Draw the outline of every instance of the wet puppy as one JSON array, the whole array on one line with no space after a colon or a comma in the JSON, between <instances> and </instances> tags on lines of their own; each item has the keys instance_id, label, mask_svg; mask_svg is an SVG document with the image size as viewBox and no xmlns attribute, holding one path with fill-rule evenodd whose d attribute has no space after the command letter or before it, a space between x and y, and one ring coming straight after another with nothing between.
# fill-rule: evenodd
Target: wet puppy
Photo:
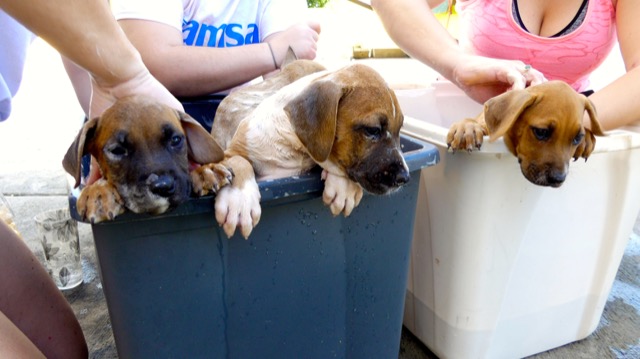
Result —
<instances>
[{"instance_id":1,"label":"wet puppy","mask_svg":"<svg viewBox=\"0 0 640 359\"><path fill-rule=\"evenodd\" d=\"M261 216L260 195L256 180L279 178L300 174L319 164L323 169L322 177L325 181L323 200L335 215L342 213L348 216L359 203L363 195L363 189L374 194L387 194L396 190L409 180L409 172L401 152L399 132L403 122L403 116L395 95L378 73L366 65L354 64L335 71L316 71L280 88L282 82L267 91L268 95L251 111L238 118L233 118L233 111L225 107L224 101L218 111L225 114L224 122L216 118L212 132L217 136L225 132L228 138L219 140L226 146L224 165L233 169L234 177L231 185L221 189L216 198L216 217L229 237L239 228L243 236L248 237ZM287 66L303 67L304 63L296 61ZM230 124L236 128L219 128Z\"/></svg>"},{"instance_id":2,"label":"wet puppy","mask_svg":"<svg viewBox=\"0 0 640 359\"><path fill-rule=\"evenodd\" d=\"M588 98L576 92L568 85L561 81L550 81L527 89L509 91L485 102L484 111L477 119L468 119L452 124L447 137L447 144L454 151L462 149L469 151L481 147L484 135L490 135L489 140L493 141L503 136L505 144L511 153L517 157L524 177L532 183L541 186L560 187L566 179L571 158L576 160L581 157L586 160L593 151L595 144L595 135L604 136L596 116L594 106ZM585 110L590 118L590 129L583 127L583 121Z\"/></svg>"},{"instance_id":3,"label":"wet puppy","mask_svg":"<svg viewBox=\"0 0 640 359\"><path fill-rule=\"evenodd\" d=\"M282 66L282 70L276 75L256 84L249 86L240 88L232 92L224 98L216 111L211 132L215 140L224 148L228 146L240 122L250 114L265 98L269 97L283 87L307 75L326 70L326 68L317 62L309 60L296 60L295 56L291 50L289 50Z\"/></svg>"},{"instance_id":4,"label":"wet puppy","mask_svg":"<svg viewBox=\"0 0 640 359\"><path fill-rule=\"evenodd\" d=\"M137 213L160 214L186 200L192 192L189 161L197 163L210 163L209 168L215 173L209 180L209 188L214 190L229 183L232 175L227 169L216 164L223 159L223 152L207 131L187 114L177 111L146 97L136 96L119 100L100 117L87 121L66 153L62 164L66 171L75 177L76 187L80 185L80 163L83 155L90 154L97 160L102 178L83 188L77 202L77 211L82 218L93 223L111 219L127 210Z\"/></svg>"}]
</instances>

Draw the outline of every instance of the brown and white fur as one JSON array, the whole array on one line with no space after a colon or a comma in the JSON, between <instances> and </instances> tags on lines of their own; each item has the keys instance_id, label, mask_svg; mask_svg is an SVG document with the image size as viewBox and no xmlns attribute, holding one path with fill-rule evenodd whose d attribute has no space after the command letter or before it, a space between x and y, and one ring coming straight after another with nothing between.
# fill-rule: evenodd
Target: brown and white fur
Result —
<instances>
[{"instance_id":1,"label":"brown and white fur","mask_svg":"<svg viewBox=\"0 0 640 359\"><path fill-rule=\"evenodd\" d=\"M209 188L214 191L230 182L232 174L228 169L215 163L223 159L223 151L204 128L187 114L175 110L146 97L134 96L120 99L100 116L86 122L69 148L63 160L63 168L75 178L75 187L80 185L80 159L86 154L93 156L99 166L102 178L83 188L77 201L77 211L82 218L94 223L112 219L127 209L136 213L160 214L186 200L192 192L192 183L190 161L194 163L209 163L208 169L213 172L208 179Z\"/></svg>"},{"instance_id":2,"label":"brown and white fur","mask_svg":"<svg viewBox=\"0 0 640 359\"><path fill-rule=\"evenodd\" d=\"M312 73L283 86L287 81L274 80L276 87L266 89L264 98L254 110L235 117L233 108L227 108L224 100L218 110L224 119L217 116L212 131L217 137L226 132L227 139L219 138L225 149L225 160L221 163L233 169L234 177L231 185L220 189L216 199L216 218L230 237L238 227L245 238L249 235L261 216L260 196L256 180L277 178L300 174L319 164L323 169L322 177L325 181L323 200L335 215L342 213L348 216L359 203L363 195L363 189L374 194L389 194L408 182L410 175L400 149L400 128L403 123L403 116L395 95L378 73L366 65L356 64L334 71L320 71L316 68L311 68ZM307 63L295 60L288 67L293 72L304 73ZM230 124L238 126L232 131L225 127ZM208 171L205 165L201 171Z\"/></svg>"}]
</instances>

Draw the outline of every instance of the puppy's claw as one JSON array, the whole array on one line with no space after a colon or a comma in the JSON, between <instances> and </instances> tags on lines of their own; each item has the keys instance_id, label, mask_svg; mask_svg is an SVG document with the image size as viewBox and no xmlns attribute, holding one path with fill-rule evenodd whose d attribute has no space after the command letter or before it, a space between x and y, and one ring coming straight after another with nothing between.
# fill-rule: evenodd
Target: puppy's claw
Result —
<instances>
[{"instance_id":1,"label":"puppy's claw","mask_svg":"<svg viewBox=\"0 0 640 359\"><path fill-rule=\"evenodd\" d=\"M447 135L447 139L448 149L451 148L454 154L459 149L464 149L468 152L473 151L475 147L478 151L481 147L483 140L483 136L487 135L488 133L484 126L473 119L466 119L455 123L451 126Z\"/></svg>"},{"instance_id":2,"label":"puppy's claw","mask_svg":"<svg viewBox=\"0 0 640 359\"><path fill-rule=\"evenodd\" d=\"M223 229L228 238L232 237L237 229L244 238L247 240L253 229L258 223L261 217L260 194L259 189L255 180L245 182L243 187L236 187L236 184L222 188L216 197L215 206L215 216L218 223Z\"/></svg>"},{"instance_id":3,"label":"puppy's claw","mask_svg":"<svg viewBox=\"0 0 640 359\"><path fill-rule=\"evenodd\" d=\"M345 177L332 174L325 170L322 175L322 177L325 181L325 187L323 193L323 202L330 208L331 212L334 216L344 213L345 217L349 216L352 212L354 208L358 206L363 196L363 190L361 186Z\"/></svg>"},{"instance_id":4,"label":"puppy's claw","mask_svg":"<svg viewBox=\"0 0 640 359\"><path fill-rule=\"evenodd\" d=\"M259 221L259 216L256 220L252 213L251 221L247 222L243 220L240 216L235 220L224 220L223 222L219 222L219 224L223 229L228 238L232 238L235 233L236 229L237 229L246 241L252 232L253 228L256 226Z\"/></svg>"},{"instance_id":5,"label":"puppy's claw","mask_svg":"<svg viewBox=\"0 0 640 359\"><path fill-rule=\"evenodd\" d=\"M78 212L83 219L89 220L90 223L95 224L107 220L112 220L118 215L124 212L124 204L120 196L113 185L109 184L106 180L101 179L84 188L80 194L76 204Z\"/></svg>"},{"instance_id":6,"label":"puppy's claw","mask_svg":"<svg viewBox=\"0 0 640 359\"><path fill-rule=\"evenodd\" d=\"M236 229L236 225L235 224L223 223L222 226L225 233L229 239L234 235Z\"/></svg>"},{"instance_id":7,"label":"puppy's claw","mask_svg":"<svg viewBox=\"0 0 640 359\"><path fill-rule=\"evenodd\" d=\"M225 166L219 163L212 163L203 165L191 171L190 175L192 183L192 192L198 196L203 196L212 193L216 193L220 191L220 189L228 185L232 182L234 176L231 168Z\"/></svg>"},{"instance_id":8,"label":"puppy's claw","mask_svg":"<svg viewBox=\"0 0 640 359\"><path fill-rule=\"evenodd\" d=\"M240 227L240 231L245 240L247 240L252 231L255 226L255 225L252 220L250 223L241 223Z\"/></svg>"},{"instance_id":9,"label":"puppy's claw","mask_svg":"<svg viewBox=\"0 0 640 359\"><path fill-rule=\"evenodd\" d=\"M594 134L590 130L586 130L586 132L583 140L576 148L573 157L576 160L581 157L585 159L585 163L595 148L596 139Z\"/></svg>"}]
</instances>

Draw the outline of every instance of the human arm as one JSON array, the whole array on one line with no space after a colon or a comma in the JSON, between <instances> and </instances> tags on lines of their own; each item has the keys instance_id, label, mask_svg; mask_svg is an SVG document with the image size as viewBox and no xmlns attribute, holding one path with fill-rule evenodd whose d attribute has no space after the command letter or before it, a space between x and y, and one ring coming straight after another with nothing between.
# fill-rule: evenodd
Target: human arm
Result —
<instances>
[{"instance_id":1,"label":"human arm","mask_svg":"<svg viewBox=\"0 0 640 359\"><path fill-rule=\"evenodd\" d=\"M616 9L616 25L620 49L626 69L626 73L589 97L595 105L599 122L604 130L609 130L629 124L635 121L640 121L640 77L640 31L637 20L640 16L640 2L631 0L617 0Z\"/></svg>"},{"instance_id":2,"label":"human arm","mask_svg":"<svg viewBox=\"0 0 640 359\"><path fill-rule=\"evenodd\" d=\"M138 52L131 44L114 20L106 1L102 0L74 0L58 1L36 0L25 1L15 0L0 0L0 7L30 30L45 40L63 55L91 73L94 91L91 103L91 117L98 115L113 103L116 98L137 93L143 93L154 97L176 108L182 108L179 102L156 80L152 77L142 61Z\"/></svg>"},{"instance_id":3,"label":"human arm","mask_svg":"<svg viewBox=\"0 0 640 359\"><path fill-rule=\"evenodd\" d=\"M466 53L458 46L457 42L440 24L431 11L430 4L423 0L372 0L371 4L383 23L388 34L407 54L429 66L462 89L472 98L479 102L483 102L509 89L521 89L528 85L536 84L544 81L544 76L534 69L526 70L525 64L520 61L491 59Z\"/></svg>"},{"instance_id":4,"label":"human arm","mask_svg":"<svg viewBox=\"0 0 640 359\"><path fill-rule=\"evenodd\" d=\"M5 358L15 357L39 359L47 359L44 355L28 338L19 328L0 311L0 357L7 357Z\"/></svg>"},{"instance_id":5,"label":"human arm","mask_svg":"<svg viewBox=\"0 0 640 359\"><path fill-rule=\"evenodd\" d=\"M70 305L51 279L48 273L24 242L5 222L0 219L0 358L87 358L88 354L87 346L80 326Z\"/></svg>"},{"instance_id":6,"label":"human arm","mask_svg":"<svg viewBox=\"0 0 640 359\"><path fill-rule=\"evenodd\" d=\"M283 62L290 47L298 59L307 59L311 60L315 59L317 51L317 43L321 29L320 24L314 21L308 21L304 23L299 23L288 28L285 31L277 32L265 38L265 42L269 42L273 48L278 68Z\"/></svg>"},{"instance_id":7,"label":"human arm","mask_svg":"<svg viewBox=\"0 0 640 359\"><path fill-rule=\"evenodd\" d=\"M79 103L85 115L89 116L91 93L92 93L91 84L91 77L88 72L65 57L61 55L62 62L73 88Z\"/></svg>"},{"instance_id":8,"label":"human arm","mask_svg":"<svg viewBox=\"0 0 640 359\"><path fill-rule=\"evenodd\" d=\"M314 22L296 24L283 31L268 36L265 40L271 44L271 50L267 43L261 43L231 47L184 46L181 30L160 22L132 19L122 19L119 23L133 44L137 47L150 71L173 93L178 96L197 96L222 91L247 82L277 69L285 58L287 49L290 45L299 58L315 59L316 43L320 29L319 25ZM271 53L272 49L276 62L275 66Z\"/></svg>"}]
</instances>

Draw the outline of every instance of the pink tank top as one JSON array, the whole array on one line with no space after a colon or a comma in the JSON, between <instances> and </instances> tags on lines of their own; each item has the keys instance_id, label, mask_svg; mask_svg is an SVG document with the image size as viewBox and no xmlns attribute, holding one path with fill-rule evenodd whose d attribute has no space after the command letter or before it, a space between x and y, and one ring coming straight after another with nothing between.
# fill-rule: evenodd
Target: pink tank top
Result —
<instances>
[{"instance_id":1,"label":"pink tank top","mask_svg":"<svg viewBox=\"0 0 640 359\"><path fill-rule=\"evenodd\" d=\"M550 38L537 36L522 29L513 17L512 8L512 0L470 0L463 2L458 2L456 8L460 17L460 43L465 51L492 58L520 60L540 71L550 80L556 79L565 81L578 91L588 90L589 82L588 77L606 58L616 41L615 18L615 10L610 0L589 0L586 16L579 27L566 35Z\"/></svg>"}]
</instances>

